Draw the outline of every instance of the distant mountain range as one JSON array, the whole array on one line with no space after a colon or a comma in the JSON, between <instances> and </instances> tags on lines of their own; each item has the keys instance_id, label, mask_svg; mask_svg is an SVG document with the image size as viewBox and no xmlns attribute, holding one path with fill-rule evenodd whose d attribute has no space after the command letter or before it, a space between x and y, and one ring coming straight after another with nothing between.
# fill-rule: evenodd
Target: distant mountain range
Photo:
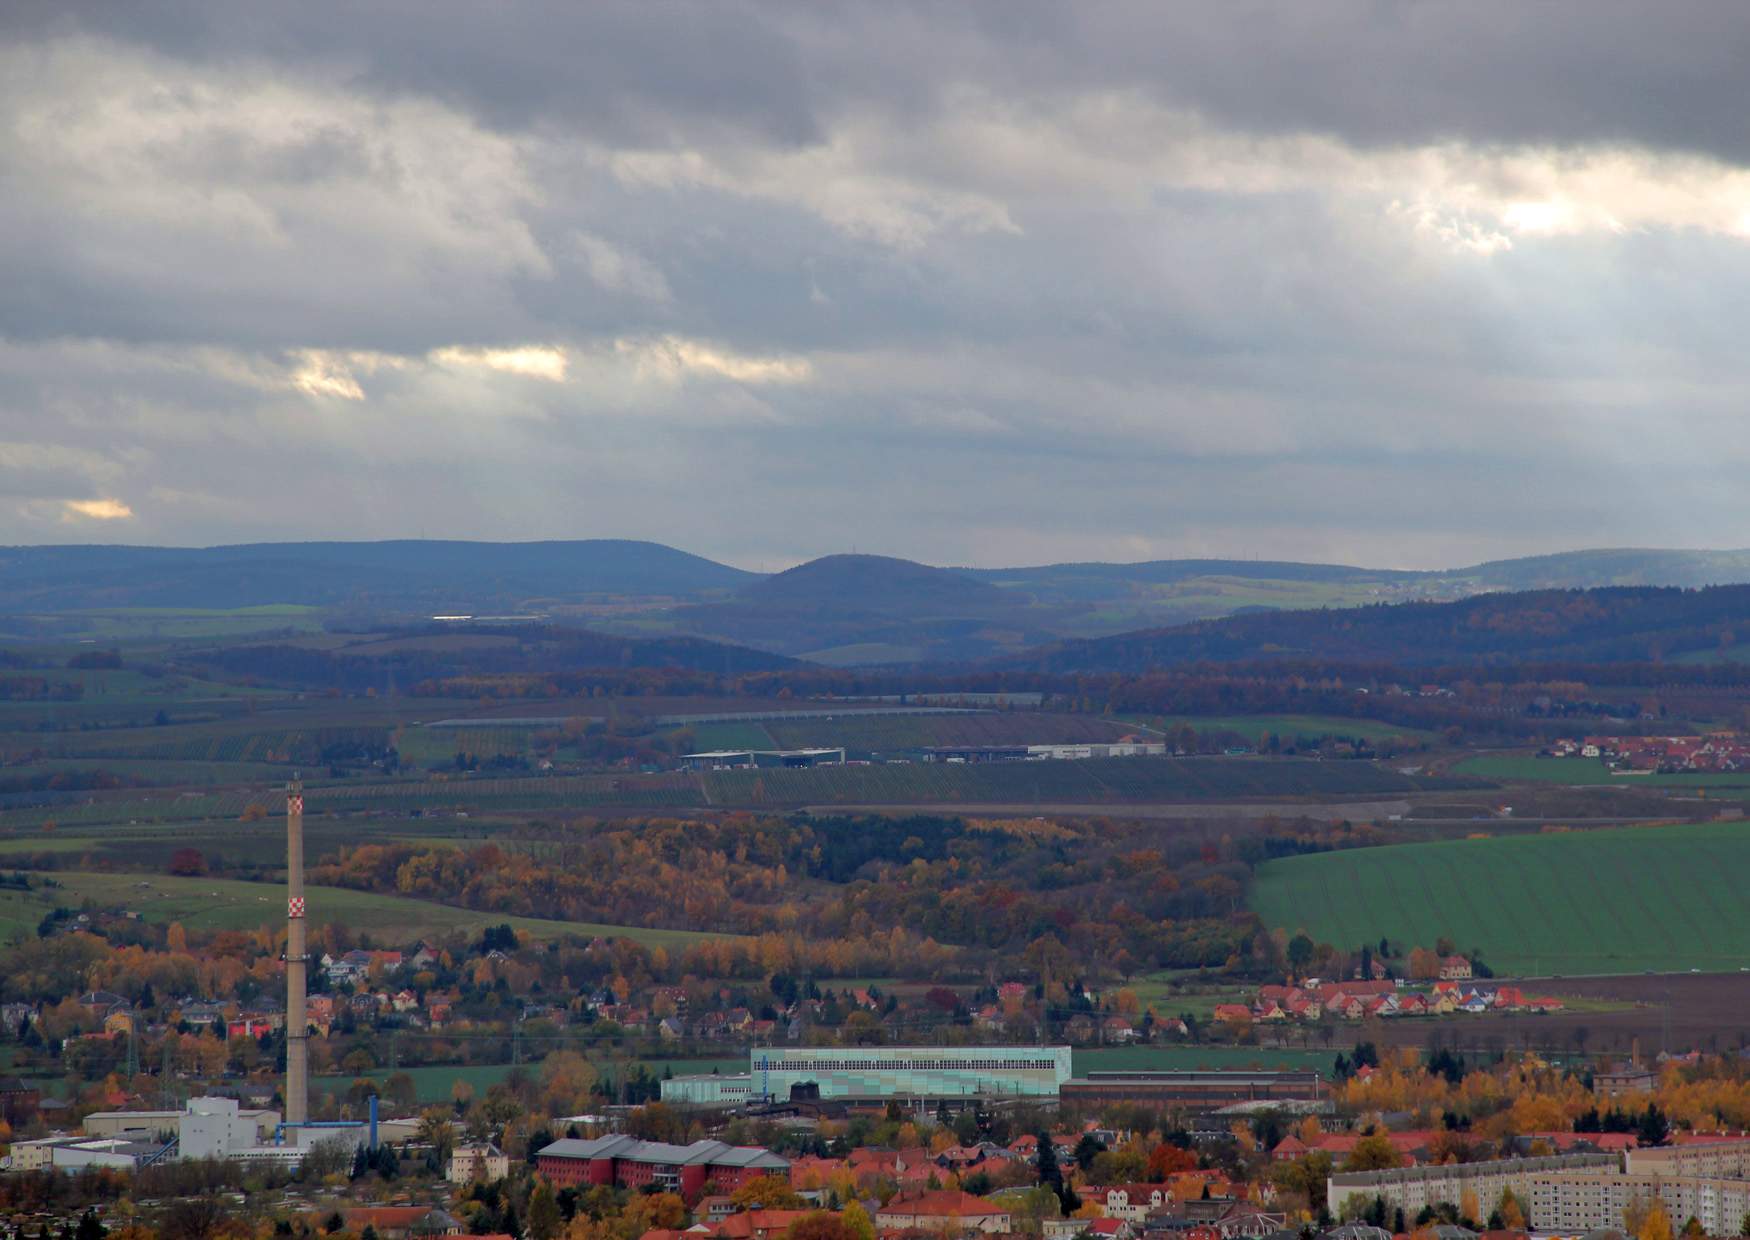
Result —
<instances>
[{"instance_id":1,"label":"distant mountain range","mask_svg":"<svg viewBox=\"0 0 1750 1240\"><path fill-rule=\"evenodd\" d=\"M1300 659L1414 665L1525 662L1575 663L1700 662L1741 658L1736 641L1750 614L1750 584L1689 589L1670 587L1625 587L1492 593L1447 603L1415 602L1365 608L1249 614L1093 639L1067 641L999 660L999 666L1028 671L1083 674L1132 673L1184 663Z\"/></svg>"},{"instance_id":2,"label":"distant mountain range","mask_svg":"<svg viewBox=\"0 0 1750 1240\"><path fill-rule=\"evenodd\" d=\"M320 608L332 616L403 619L455 613L545 615L554 621L628 636L705 638L832 664L974 661L1049 646L1065 659L1075 642L1126 634L1135 648L1103 647L1098 660L1125 663L1141 654L1245 644L1277 614L1416 601L1452 602L1494 592L1750 583L1750 550L1587 550L1428 572L1270 561L1168 560L1129 564L1073 563L1002 569L939 568L875 555L833 555L772 575L751 573L657 543L622 540L498 543L407 541L258 544L196 549L101 546L0 548L0 615L37 618L129 609L235 609L288 603ZM1246 623L1164 639L1159 631L1225 617ZM1288 627L1306 633L1318 625L1298 622Z\"/></svg>"}]
</instances>

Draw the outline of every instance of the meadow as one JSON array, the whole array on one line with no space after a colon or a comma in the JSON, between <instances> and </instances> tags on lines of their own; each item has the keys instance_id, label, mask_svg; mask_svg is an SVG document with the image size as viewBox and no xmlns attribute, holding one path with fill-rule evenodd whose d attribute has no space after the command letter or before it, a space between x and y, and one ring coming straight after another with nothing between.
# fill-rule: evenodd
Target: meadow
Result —
<instances>
[{"instance_id":1,"label":"meadow","mask_svg":"<svg viewBox=\"0 0 1750 1240\"><path fill-rule=\"evenodd\" d=\"M1228 758L1117 758L1112 759L954 764L921 763L711 772L704 777L705 796L712 805L852 804L1067 803L1094 805L1249 797L1406 793L1453 785L1406 776L1385 766L1367 762Z\"/></svg>"},{"instance_id":2,"label":"meadow","mask_svg":"<svg viewBox=\"0 0 1750 1240\"><path fill-rule=\"evenodd\" d=\"M1450 937L1461 951L1478 950L1496 973L1535 976L1750 968L1750 904L1741 899L1741 874L1750 863L1750 821L1525 834L1328 852L1269 861L1257 871L1249 901L1267 925L1353 951L1387 936L1395 945L1432 947L1439 936Z\"/></svg>"},{"instance_id":3,"label":"meadow","mask_svg":"<svg viewBox=\"0 0 1750 1240\"><path fill-rule=\"evenodd\" d=\"M1576 758L1538 758L1529 754L1488 754L1464 759L1452 768L1455 773L1504 782L1542 782L1572 785L1598 785L1615 787L1706 788L1733 788L1750 790L1750 772L1724 773L1688 773L1629 775L1614 775L1600 760Z\"/></svg>"},{"instance_id":4,"label":"meadow","mask_svg":"<svg viewBox=\"0 0 1750 1240\"><path fill-rule=\"evenodd\" d=\"M1185 725L1199 731L1229 731L1239 734L1256 746L1265 734L1273 733L1285 743L1292 740L1312 743L1327 737L1362 738L1373 744L1386 737L1399 737L1425 742L1434 740L1434 734L1426 730L1368 719L1341 716L1291 714L1287 715L1244 715L1222 716L1180 715L1154 716L1131 715L1126 717L1155 728L1169 728Z\"/></svg>"},{"instance_id":5,"label":"meadow","mask_svg":"<svg viewBox=\"0 0 1750 1240\"><path fill-rule=\"evenodd\" d=\"M153 923L179 922L189 929L250 929L283 924L285 889L282 885L218 879L60 871L32 876L60 884L31 890L0 889L0 935L33 931L44 914L57 905L78 908L87 901L98 907L123 909ZM673 948L724 936L697 932L545 920L464 909L429 901L312 885L306 890L312 922L332 921L397 942L506 923L541 940L569 935L626 937L654 946Z\"/></svg>"}]
</instances>

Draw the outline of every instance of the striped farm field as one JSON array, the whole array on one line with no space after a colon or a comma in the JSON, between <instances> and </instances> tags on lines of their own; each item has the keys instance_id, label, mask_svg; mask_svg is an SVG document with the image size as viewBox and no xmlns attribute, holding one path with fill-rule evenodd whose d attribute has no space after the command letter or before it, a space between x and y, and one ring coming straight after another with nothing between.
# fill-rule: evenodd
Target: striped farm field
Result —
<instances>
[{"instance_id":1,"label":"striped farm field","mask_svg":"<svg viewBox=\"0 0 1750 1240\"><path fill-rule=\"evenodd\" d=\"M1430 947L1443 935L1467 952L1477 948L1495 973L1535 976L1750 968L1750 903L1742 899L1742 875L1750 865L1750 821L1544 833L1345 850L1273 860L1258 868L1250 902L1267 925L1352 951L1386 936L1395 944Z\"/></svg>"},{"instance_id":2,"label":"striped farm field","mask_svg":"<svg viewBox=\"0 0 1750 1240\"><path fill-rule=\"evenodd\" d=\"M852 804L1059 803L1096 805L1306 795L1401 794L1456 784L1414 779L1382 765L1366 762L1323 762L1291 759L1201 758L1116 758L1110 759L950 764L920 763L832 766L803 769L771 769L711 772L705 776L706 795L713 805Z\"/></svg>"}]
</instances>

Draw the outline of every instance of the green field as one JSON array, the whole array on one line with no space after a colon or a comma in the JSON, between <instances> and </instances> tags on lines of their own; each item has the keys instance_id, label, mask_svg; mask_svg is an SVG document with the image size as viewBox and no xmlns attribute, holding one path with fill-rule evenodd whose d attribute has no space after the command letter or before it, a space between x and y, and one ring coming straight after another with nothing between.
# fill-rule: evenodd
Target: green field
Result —
<instances>
[{"instance_id":1,"label":"green field","mask_svg":"<svg viewBox=\"0 0 1750 1240\"><path fill-rule=\"evenodd\" d=\"M1072 1067L1077 1074L1098 1070L1107 1071L1205 1069L1247 1069L1252 1068L1329 1070L1335 1052L1235 1046L1177 1045L1079 1048L1073 1052Z\"/></svg>"},{"instance_id":2,"label":"green field","mask_svg":"<svg viewBox=\"0 0 1750 1240\"><path fill-rule=\"evenodd\" d=\"M1259 867L1250 903L1267 924L1351 950L1388 936L1394 943L1431 947L1440 936L1450 937L1463 952L1477 947L1495 972L1531 975L1737 969L1750 966L1750 902L1743 901L1741 874L1750 863L1750 821L1518 835L1328 852L1276 860Z\"/></svg>"},{"instance_id":3,"label":"green field","mask_svg":"<svg viewBox=\"0 0 1750 1240\"><path fill-rule=\"evenodd\" d=\"M319 608L292 604L273 604L233 609L171 608L147 607L81 610L58 613L55 619L84 626L79 635L94 641L120 640L137 641L238 636L279 631L320 632L322 628Z\"/></svg>"},{"instance_id":4,"label":"green field","mask_svg":"<svg viewBox=\"0 0 1750 1240\"><path fill-rule=\"evenodd\" d=\"M510 1074L513 1064L423 1065L401 1069L413 1080L418 1102L423 1105L450 1101L456 1080L466 1080L478 1096ZM652 1076L660 1078L666 1073L678 1075L716 1071L723 1073L747 1072L749 1061L747 1055L743 1053L735 1056L703 1059L637 1060ZM314 1087L321 1092L344 1093L358 1077L341 1075L315 1077ZM552 1047L532 1044L527 1050L523 1071L539 1075L540 1060ZM613 1078L620 1068L605 1056L593 1053L589 1056L602 1078ZM362 1075L382 1083L393 1073L390 1068L378 1068Z\"/></svg>"},{"instance_id":5,"label":"green field","mask_svg":"<svg viewBox=\"0 0 1750 1240\"><path fill-rule=\"evenodd\" d=\"M1299 738L1311 741L1326 737L1361 738L1374 742L1386 737L1403 737L1418 741L1433 741L1433 733L1417 728L1353 717L1291 714L1287 715L1232 715L1216 716L1182 715L1154 716L1132 715L1127 717L1140 723L1167 728L1185 725L1199 731L1231 731L1245 737L1255 745L1265 733L1273 733L1285 742Z\"/></svg>"},{"instance_id":6,"label":"green field","mask_svg":"<svg viewBox=\"0 0 1750 1240\"><path fill-rule=\"evenodd\" d=\"M922 763L712 772L704 777L707 800L714 805L850 804L1058 803L1090 805L1318 795L1397 795L1455 785L1408 777L1388 767L1368 762L1230 758L1117 758L1111 759L955 764Z\"/></svg>"},{"instance_id":7,"label":"green field","mask_svg":"<svg viewBox=\"0 0 1750 1240\"><path fill-rule=\"evenodd\" d=\"M56 872L38 876L60 882L60 888L29 891L0 890L0 934L33 929L44 914L57 904L78 908L87 898L102 907L120 907L156 924L177 921L192 929L250 929L283 921L285 889L279 885L204 878ZM722 936L696 932L545 920L462 909L429 901L312 885L307 891L312 922L331 920L402 941L504 923L538 938L555 938L566 934L618 936L672 948Z\"/></svg>"},{"instance_id":8,"label":"green field","mask_svg":"<svg viewBox=\"0 0 1750 1240\"><path fill-rule=\"evenodd\" d=\"M1500 781L1540 782L1634 788L1639 787L1679 788L1736 788L1750 790L1750 772L1722 773L1615 775L1597 759L1538 758L1530 755L1491 755L1465 759L1454 766L1455 773Z\"/></svg>"},{"instance_id":9,"label":"green field","mask_svg":"<svg viewBox=\"0 0 1750 1240\"><path fill-rule=\"evenodd\" d=\"M694 736L693 743L697 751L756 749L773 749L781 747L767 728L756 722L723 722L694 725L691 729Z\"/></svg>"},{"instance_id":10,"label":"green field","mask_svg":"<svg viewBox=\"0 0 1750 1240\"><path fill-rule=\"evenodd\" d=\"M589 775L516 778L459 777L311 784L306 795L309 815L360 812L403 814L414 812L447 814L520 810L586 813L600 806L658 808L698 805L702 796L697 776L674 773L648 776ZM250 804L260 804L272 811L283 805L279 779L250 787L203 792L133 794L77 799L49 806L32 806L0 811L0 838L9 832L38 830L47 821L62 827L110 824L175 824L238 819Z\"/></svg>"}]
</instances>

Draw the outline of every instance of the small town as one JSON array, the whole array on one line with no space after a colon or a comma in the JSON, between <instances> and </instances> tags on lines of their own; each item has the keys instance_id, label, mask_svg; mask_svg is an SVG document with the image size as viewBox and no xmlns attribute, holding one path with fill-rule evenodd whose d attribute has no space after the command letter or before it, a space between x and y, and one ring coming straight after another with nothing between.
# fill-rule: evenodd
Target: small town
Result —
<instances>
[{"instance_id":1,"label":"small town","mask_svg":"<svg viewBox=\"0 0 1750 1240\"><path fill-rule=\"evenodd\" d=\"M1750 69L1750 0L583 0L0 0L0 1240L1750 1240Z\"/></svg>"}]
</instances>

